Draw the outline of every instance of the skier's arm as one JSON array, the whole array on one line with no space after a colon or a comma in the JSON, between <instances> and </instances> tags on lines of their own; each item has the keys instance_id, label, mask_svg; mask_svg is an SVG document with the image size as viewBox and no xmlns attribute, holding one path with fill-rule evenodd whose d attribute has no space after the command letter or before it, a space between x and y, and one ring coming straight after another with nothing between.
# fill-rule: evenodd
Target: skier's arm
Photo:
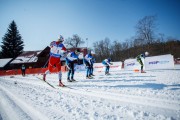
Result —
<instances>
[{"instance_id":1,"label":"skier's arm","mask_svg":"<svg viewBox=\"0 0 180 120\"><path fill-rule=\"evenodd\" d=\"M109 61L107 59L103 60L106 61L104 62L110 66L111 65Z\"/></svg>"},{"instance_id":2,"label":"skier's arm","mask_svg":"<svg viewBox=\"0 0 180 120\"><path fill-rule=\"evenodd\" d=\"M67 50L63 44L61 51L61 56L66 57L68 53Z\"/></svg>"},{"instance_id":3,"label":"skier's arm","mask_svg":"<svg viewBox=\"0 0 180 120\"><path fill-rule=\"evenodd\" d=\"M73 56L72 56L70 52L67 56L67 58L71 61L77 60L78 58L79 57Z\"/></svg>"},{"instance_id":4,"label":"skier's arm","mask_svg":"<svg viewBox=\"0 0 180 120\"><path fill-rule=\"evenodd\" d=\"M91 57L87 55L86 54L85 59L91 66L91 61L92 57Z\"/></svg>"},{"instance_id":5,"label":"skier's arm","mask_svg":"<svg viewBox=\"0 0 180 120\"><path fill-rule=\"evenodd\" d=\"M56 42L54 41L53 40L50 44L50 47L51 49Z\"/></svg>"}]
</instances>

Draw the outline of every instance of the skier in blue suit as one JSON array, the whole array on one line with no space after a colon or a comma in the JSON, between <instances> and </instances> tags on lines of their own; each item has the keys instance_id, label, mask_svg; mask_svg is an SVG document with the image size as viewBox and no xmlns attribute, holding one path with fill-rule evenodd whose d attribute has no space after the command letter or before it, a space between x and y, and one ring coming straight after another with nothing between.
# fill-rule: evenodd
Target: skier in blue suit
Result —
<instances>
[{"instance_id":1,"label":"skier in blue suit","mask_svg":"<svg viewBox=\"0 0 180 120\"><path fill-rule=\"evenodd\" d=\"M66 65L68 69L67 80L69 82L77 81L74 79L74 64L76 60L78 63L79 58L78 57L80 53L80 50L78 49L73 52L68 53L66 57ZM70 80L70 76L71 74L71 78Z\"/></svg>"},{"instance_id":2,"label":"skier in blue suit","mask_svg":"<svg viewBox=\"0 0 180 120\"><path fill-rule=\"evenodd\" d=\"M94 67L93 69L93 65L96 61L94 57L94 55L91 61L90 74L91 76L95 76L93 73Z\"/></svg>"},{"instance_id":3,"label":"skier in blue suit","mask_svg":"<svg viewBox=\"0 0 180 120\"><path fill-rule=\"evenodd\" d=\"M104 60L103 59L102 64L106 67L105 71L105 75L109 75L110 73L109 74L110 65L112 65L111 60L111 58L109 58Z\"/></svg>"},{"instance_id":4,"label":"skier in blue suit","mask_svg":"<svg viewBox=\"0 0 180 120\"><path fill-rule=\"evenodd\" d=\"M92 73L91 73L93 65L92 59L93 59L94 52L92 51L86 55L83 60L85 66L87 70L86 73L86 79L91 79L92 77Z\"/></svg>"}]
</instances>

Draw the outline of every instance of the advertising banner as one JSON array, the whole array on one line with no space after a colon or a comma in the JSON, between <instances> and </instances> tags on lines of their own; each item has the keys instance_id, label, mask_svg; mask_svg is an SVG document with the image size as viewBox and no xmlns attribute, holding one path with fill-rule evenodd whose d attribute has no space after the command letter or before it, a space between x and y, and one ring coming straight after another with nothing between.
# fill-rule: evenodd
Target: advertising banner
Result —
<instances>
[{"instance_id":1,"label":"advertising banner","mask_svg":"<svg viewBox=\"0 0 180 120\"><path fill-rule=\"evenodd\" d=\"M160 69L170 69L174 68L174 59L172 55L168 54L166 55L162 55L158 56L146 57L144 60L142 57L142 61L144 65L144 70ZM124 61L124 69L127 70L139 70L141 69L141 65L138 63L136 59L128 59Z\"/></svg>"},{"instance_id":2,"label":"advertising banner","mask_svg":"<svg viewBox=\"0 0 180 120\"><path fill-rule=\"evenodd\" d=\"M167 54L167 55L154 56L150 57L146 57L145 62L145 68L146 70L157 69L170 69L174 68L174 59L172 55L171 54Z\"/></svg>"},{"instance_id":3,"label":"advertising banner","mask_svg":"<svg viewBox=\"0 0 180 120\"><path fill-rule=\"evenodd\" d=\"M127 70L137 70L135 69L140 70L141 69L141 65L138 63L136 59L128 59L124 61L124 69ZM144 63L144 59L142 59L143 64Z\"/></svg>"},{"instance_id":4,"label":"advertising banner","mask_svg":"<svg viewBox=\"0 0 180 120\"><path fill-rule=\"evenodd\" d=\"M84 65L84 64L79 65L77 64L76 63L74 67L75 71L81 72L79 71L86 71L86 69Z\"/></svg>"},{"instance_id":5,"label":"advertising banner","mask_svg":"<svg viewBox=\"0 0 180 120\"><path fill-rule=\"evenodd\" d=\"M122 66L122 62L111 62L114 64L110 65L110 71L114 71L121 70ZM97 71L102 72L100 71L105 71L105 66L101 63L94 63L94 71Z\"/></svg>"},{"instance_id":6,"label":"advertising banner","mask_svg":"<svg viewBox=\"0 0 180 120\"><path fill-rule=\"evenodd\" d=\"M122 64L122 62L111 62L114 64L110 66L110 71L114 71L121 70ZM100 72L102 71L105 71L105 66L101 63L94 63L93 66L94 69L92 70ZM86 67L82 64L83 65L78 65L76 64L74 69L76 70L74 71L86 71Z\"/></svg>"}]
</instances>

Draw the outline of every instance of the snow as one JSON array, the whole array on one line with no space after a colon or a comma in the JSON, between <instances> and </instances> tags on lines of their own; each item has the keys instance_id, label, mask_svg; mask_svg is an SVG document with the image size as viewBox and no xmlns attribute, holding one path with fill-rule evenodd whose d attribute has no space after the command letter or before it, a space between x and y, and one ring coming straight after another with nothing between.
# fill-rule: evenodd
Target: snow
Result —
<instances>
[{"instance_id":1,"label":"snow","mask_svg":"<svg viewBox=\"0 0 180 120\"><path fill-rule=\"evenodd\" d=\"M37 56L43 51L26 51L24 52L11 62L12 63L26 63L37 62L38 58Z\"/></svg>"},{"instance_id":2,"label":"snow","mask_svg":"<svg viewBox=\"0 0 180 120\"><path fill-rule=\"evenodd\" d=\"M57 74L51 74L47 75L47 81L55 87L55 89L51 87L47 84L36 77L42 77L42 75L27 75L25 78L19 75L13 76L4 76L0 77L0 117L4 120L32 120L30 119L37 120L60 120L58 119L67 120L117 120L121 119L126 120L180 120L180 66L176 66L179 68L168 70L155 70L147 71L147 73L142 73L130 71L123 70L117 71L111 71L111 75L107 76L104 75L104 72L95 72L95 78L90 80L85 79L85 72L75 72L75 79L78 81L70 83L66 81L67 73L63 73L63 83L69 87L62 88L58 87L58 78Z\"/></svg>"}]
</instances>

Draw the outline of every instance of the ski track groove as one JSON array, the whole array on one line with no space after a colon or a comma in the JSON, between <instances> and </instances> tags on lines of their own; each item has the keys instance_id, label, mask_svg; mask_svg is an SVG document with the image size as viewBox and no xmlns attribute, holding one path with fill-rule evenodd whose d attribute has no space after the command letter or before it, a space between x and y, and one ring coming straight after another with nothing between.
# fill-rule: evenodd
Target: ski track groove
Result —
<instances>
[{"instance_id":1,"label":"ski track groove","mask_svg":"<svg viewBox=\"0 0 180 120\"><path fill-rule=\"evenodd\" d=\"M125 103L128 105L129 103L137 105L149 106L150 107L155 107L159 109L167 109L175 111L180 111L180 106L179 101L173 100L166 100L154 98L149 98L140 96L132 95L127 95L120 93L115 93L105 92L99 91L97 92L93 90L82 89L71 87L73 89L67 88L63 88L55 86L54 86L56 89L51 88L51 90L55 90L63 93L64 94L72 94L70 95L79 94L84 95L86 96L99 98L111 100L120 102ZM23 79L19 81L18 82L18 83L25 84L30 84L36 86L34 87L42 87L49 86L39 80L38 84L36 79L38 78L27 78L30 80L34 80L37 82L35 83L30 82L26 81L24 81L22 80L24 79L20 77L16 77L19 79ZM4 92L11 98L15 97L17 100L18 98L14 96L8 91L5 88L1 87ZM25 104L19 100L20 102L20 104L18 102L17 105L23 104ZM11 78L6 78L6 80L11 80L13 79ZM10 81L8 82L13 82L14 81ZM39 90L37 88L35 89ZM5 81L7 82L9 81ZM50 89L50 86L49 87Z\"/></svg>"},{"instance_id":2,"label":"ski track groove","mask_svg":"<svg viewBox=\"0 0 180 120\"><path fill-rule=\"evenodd\" d=\"M48 118L47 118L38 111L23 101L19 98L14 95L8 90L2 86L0 84L0 89L7 99L11 102L11 106L15 106L15 108L19 110L22 114L24 114L26 117L27 118L35 120L35 119L40 120L48 120Z\"/></svg>"},{"instance_id":3,"label":"ski track groove","mask_svg":"<svg viewBox=\"0 0 180 120\"><path fill-rule=\"evenodd\" d=\"M180 108L179 101L173 100L166 100L154 98L150 98L139 96L131 95L127 95L120 93L114 93L98 91L98 92L92 90L88 90L82 89L71 87L70 88L66 87L62 88L57 86L53 86L57 89L61 89L60 90L64 91L64 93L69 92L73 93L78 94L89 96L92 96L101 98L106 99L113 100L121 102L125 102L130 103L144 105L148 105L152 107L157 107L167 109L176 110L180 110ZM47 86L51 87L42 81L38 80L36 81L40 81L39 85L38 83L32 84L39 87L40 85L41 87L43 83L44 84L43 87L46 86ZM29 82L25 81L21 81L22 83L29 84ZM36 80L37 78L32 78L32 80ZM156 102L160 104L153 104L153 103L157 103ZM173 106L169 106L169 104L171 105ZM31 82L30 82L31 84L33 83ZM85 91L83 92L80 91ZM85 92L86 92L87 93L83 93ZM151 103L149 103L150 101ZM163 105L160 105L161 104Z\"/></svg>"}]
</instances>

